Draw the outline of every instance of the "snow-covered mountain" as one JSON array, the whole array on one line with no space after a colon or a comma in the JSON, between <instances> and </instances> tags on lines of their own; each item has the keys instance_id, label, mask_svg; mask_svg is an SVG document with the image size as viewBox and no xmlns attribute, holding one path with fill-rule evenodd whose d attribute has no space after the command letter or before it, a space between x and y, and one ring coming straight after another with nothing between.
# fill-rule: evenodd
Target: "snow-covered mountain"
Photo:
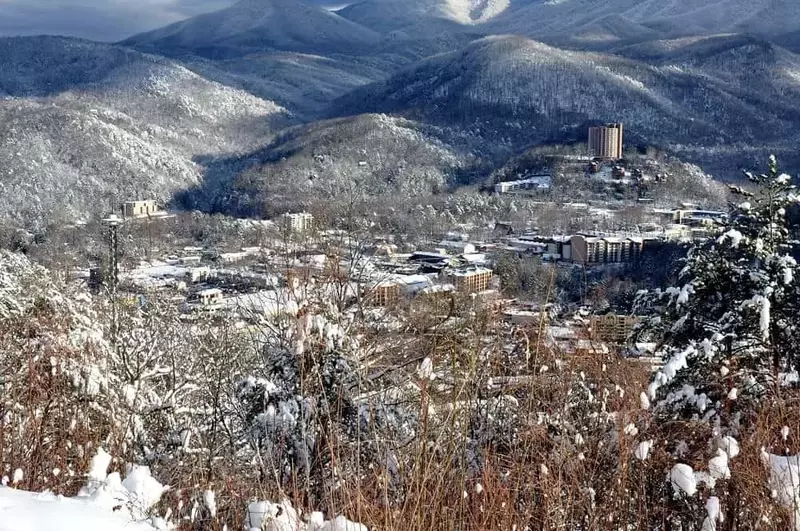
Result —
<instances>
[{"instance_id":1,"label":"snow-covered mountain","mask_svg":"<svg viewBox=\"0 0 800 531\"><path fill-rule=\"evenodd\" d=\"M385 78L391 71L384 62L347 56L337 56L329 57L306 53L277 51L251 54L247 56L220 60L212 60L196 57L183 62L187 67L204 77L231 87L236 87L266 100L273 101L304 119L313 119L333 100L360 86Z\"/></svg>"},{"instance_id":2,"label":"snow-covered mountain","mask_svg":"<svg viewBox=\"0 0 800 531\"><path fill-rule=\"evenodd\" d=\"M317 122L286 130L267 146L244 157L221 159L212 164L202 186L185 195L186 207L226 211L247 216L273 215L288 210L302 208L315 201L345 198L352 195L395 197L399 201L404 198L444 191L453 185L460 174L480 163L478 157L442 139L447 135L440 129L409 120L378 114L371 114Z\"/></svg>"},{"instance_id":3,"label":"snow-covered mountain","mask_svg":"<svg viewBox=\"0 0 800 531\"><path fill-rule=\"evenodd\" d=\"M730 32L748 32L766 35L774 35L795 31L800 23L800 4L793 0L713 0L707 1L681 0L540 0L502 14L490 21L485 30L491 33L511 33L541 38L563 40L568 37L575 37L576 43L591 36L593 27L612 16L634 30L644 27L659 33L664 37L692 35L705 35ZM620 26L617 30L624 36L628 33L628 29Z\"/></svg>"},{"instance_id":4,"label":"snow-covered mountain","mask_svg":"<svg viewBox=\"0 0 800 531\"><path fill-rule=\"evenodd\" d=\"M428 26L437 21L446 21L453 26L467 26L484 35L499 34L513 34L531 37L550 43L561 43L580 48L598 48L614 42L639 42L650 39L692 35L705 35L733 32L746 32L770 36L793 33L800 24L800 6L793 0L479 0L359 0L337 12L344 17L382 33L414 26Z\"/></svg>"},{"instance_id":5,"label":"snow-covered mountain","mask_svg":"<svg viewBox=\"0 0 800 531\"><path fill-rule=\"evenodd\" d=\"M799 116L792 108L800 90L800 81L796 76L798 56L760 40L744 43L737 39L715 38L696 43L699 48L686 54L696 60L680 60L679 54L671 60L648 62L615 55L562 50L519 37L490 37L475 42L461 50L424 60L379 83L360 88L333 105L333 114L355 114L363 112L391 112L424 121L481 131L488 147L530 144L550 139L583 139L589 121L624 121L629 142L650 143L679 150L687 146L713 147L725 144L744 143L759 145L794 138ZM776 72L765 79L741 69L759 63L763 74ZM681 47L679 40L661 46ZM627 50L633 58L635 49Z\"/></svg>"},{"instance_id":6,"label":"snow-covered mountain","mask_svg":"<svg viewBox=\"0 0 800 531\"><path fill-rule=\"evenodd\" d=\"M145 51L159 53L170 56L195 55L211 58L227 58L240 57L251 53L272 50L285 50L298 52L323 54L361 52L376 44L381 39L378 34L319 6L304 4L295 0L241 0L232 6L216 12L201 15L149 32L128 38L123 44Z\"/></svg>"},{"instance_id":7,"label":"snow-covered mountain","mask_svg":"<svg viewBox=\"0 0 800 531\"><path fill-rule=\"evenodd\" d=\"M149 196L167 203L174 192L200 181L203 170L195 158L253 148L268 140L274 131L292 122L291 116L276 104L205 79L173 62L114 46L69 39L44 37L0 39L0 182L0 195L15 198L0 205L0 216L27 226L106 213L122 200Z\"/></svg>"},{"instance_id":8,"label":"snow-covered mountain","mask_svg":"<svg viewBox=\"0 0 800 531\"><path fill-rule=\"evenodd\" d=\"M437 20L446 21L462 25L474 25L489 21L512 8L512 0L364 0L351 4L337 12L343 17L380 32L390 31Z\"/></svg>"},{"instance_id":9,"label":"snow-covered mountain","mask_svg":"<svg viewBox=\"0 0 800 531\"><path fill-rule=\"evenodd\" d=\"M20 201L0 203L0 216L25 224L94 214L132 196L154 197L167 203L178 192L187 205L252 212L252 197L322 197L360 181L374 193L413 195L447 188L457 174L489 160L493 165L540 142L583 141L587 125L596 121L625 121L628 144L656 144L711 169L722 168L729 173L768 152L788 153L799 135L800 57L761 35L772 31L781 42L797 43L800 9L789 0L466 0L359 0L339 10L294 0L242 0L220 11L195 17L112 45L52 37L0 39L0 192ZM303 123L298 127L273 138L275 132ZM328 181L307 178L328 173Z\"/></svg>"}]
</instances>

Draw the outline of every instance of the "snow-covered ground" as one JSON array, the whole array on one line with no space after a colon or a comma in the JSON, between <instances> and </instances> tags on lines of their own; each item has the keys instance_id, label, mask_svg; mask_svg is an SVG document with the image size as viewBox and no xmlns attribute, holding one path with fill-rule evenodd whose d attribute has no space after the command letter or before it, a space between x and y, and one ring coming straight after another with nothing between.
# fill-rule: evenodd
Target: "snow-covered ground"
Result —
<instances>
[{"instance_id":1,"label":"snow-covered ground","mask_svg":"<svg viewBox=\"0 0 800 531\"><path fill-rule=\"evenodd\" d=\"M113 458L100 447L92 460L86 483L77 496L69 498L47 492L37 493L18 490L8 486L9 478L4 477L0 492L0 531L160 531L176 528L169 521L159 517L150 516L149 512L168 488L153 478L148 467L131 465L124 480L117 472L107 473ZM250 530L291 531L367 531L366 527L340 516L328 521L321 512L313 512L304 517L287 499L279 503L264 501L254 501L247 506L246 525ZM216 498L213 491L206 491L203 501L213 518L216 512ZM20 470L13 479L17 479L24 474Z\"/></svg>"},{"instance_id":2,"label":"snow-covered ground","mask_svg":"<svg viewBox=\"0 0 800 531\"><path fill-rule=\"evenodd\" d=\"M115 511L89 498L66 498L48 493L35 493L17 490L7 487L0 487L0 531L43 531L48 530L73 531L154 531L155 527L143 522L133 522L123 511Z\"/></svg>"},{"instance_id":3,"label":"snow-covered ground","mask_svg":"<svg viewBox=\"0 0 800 531\"><path fill-rule=\"evenodd\" d=\"M148 467L131 466L124 481L119 473L106 473L113 458L100 447L92 460L91 469L86 478L86 483L77 496L70 498L56 495L50 492L36 493L16 490L8 486L5 477L0 490L0 531L47 531L51 530L68 531L148 531L167 528L166 523L159 518L151 519L146 516L148 511L160 498L166 488L152 476ZM20 471L14 477L22 476L24 472Z\"/></svg>"}]
</instances>

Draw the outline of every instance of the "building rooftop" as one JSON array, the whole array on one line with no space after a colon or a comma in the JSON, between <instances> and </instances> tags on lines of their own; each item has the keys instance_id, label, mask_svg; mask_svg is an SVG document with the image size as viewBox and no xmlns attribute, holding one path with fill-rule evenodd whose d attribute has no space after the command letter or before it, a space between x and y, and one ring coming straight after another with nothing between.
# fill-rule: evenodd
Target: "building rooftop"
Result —
<instances>
[{"instance_id":1,"label":"building rooftop","mask_svg":"<svg viewBox=\"0 0 800 531\"><path fill-rule=\"evenodd\" d=\"M208 288L210 289L205 289L198 292L198 295L202 297L208 297L218 295L222 295L223 293L224 292L220 289L216 288Z\"/></svg>"},{"instance_id":2,"label":"building rooftop","mask_svg":"<svg viewBox=\"0 0 800 531\"><path fill-rule=\"evenodd\" d=\"M470 269L460 269L452 271L451 275L455 277L465 277L483 273L492 273L491 269L480 267Z\"/></svg>"}]
</instances>

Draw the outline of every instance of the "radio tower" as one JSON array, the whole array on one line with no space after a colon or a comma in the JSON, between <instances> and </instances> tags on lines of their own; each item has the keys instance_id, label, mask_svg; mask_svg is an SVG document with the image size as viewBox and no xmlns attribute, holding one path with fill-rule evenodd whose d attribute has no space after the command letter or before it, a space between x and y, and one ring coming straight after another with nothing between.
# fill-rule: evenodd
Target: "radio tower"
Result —
<instances>
[{"instance_id":1,"label":"radio tower","mask_svg":"<svg viewBox=\"0 0 800 531\"><path fill-rule=\"evenodd\" d=\"M102 222L106 223L109 229L109 294L111 298L112 312L111 343L116 353L117 347L118 323L117 292L118 283L119 279L118 254L119 249L118 244L118 228L122 220L116 214L112 214Z\"/></svg>"}]
</instances>

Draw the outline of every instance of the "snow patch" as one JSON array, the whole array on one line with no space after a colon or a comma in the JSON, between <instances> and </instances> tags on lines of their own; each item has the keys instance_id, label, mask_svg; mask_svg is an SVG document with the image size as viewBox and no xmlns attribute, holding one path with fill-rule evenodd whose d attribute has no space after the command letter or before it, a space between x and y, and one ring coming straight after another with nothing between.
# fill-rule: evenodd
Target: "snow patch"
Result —
<instances>
[{"instance_id":1,"label":"snow patch","mask_svg":"<svg viewBox=\"0 0 800 531\"><path fill-rule=\"evenodd\" d=\"M49 493L35 493L0 487L0 531L38 531L47 530L70 531L155 531L154 527L146 523L134 521L122 511L96 503L92 498L83 497L67 498Z\"/></svg>"},{"instance_id":2,"label":"snow patch","mask_svg":"<svg viewBox=\"0 0 800 531\"><path fill-rule=\"evenodd\" d=\"M417 375L420 380L424 380L431 381L435 379L434 369L432 360L427 356L421 363L417 370Z\"/></svg>"},{"instance_id":3,"label":"snow patch","mask_svg":"<svg viewBox=\"0 0 800 531\"><path fill-rule=\"evenodd\" d=\"M261 501L249 503L247 511L246 528L251 531L368 531L367 527L362 524L351 521L340 515L333 519L326 521L323 514L319 512L314 512L309 515L308 522L304 522L300 514L293 506L289 500L284 500L278 504L268 501Z\"/></svg>"},{"instance_id":4,"label":"snow patch","mask_svg":"<svg viewBox=\"0 0 800 531\"><path fill-rule=\"evenodd\" d=\"M800 455L790 456L780 456L769 454L762 450L762 458L770 471L768 486L774 493L777 501L786 508L794 509L794 525L795 531L800 531Z\"/></svg>"},{"instance_id":5,"label":"snow patch","mask_svg":"<svg viewBox=\"0 0 800 531\"><path fill-rule=\"evenodd\" d=\"M721 479L730 479L731 475L729 464L729 458L727 453L721 449L717 449L716 456L709 460L708 467L710 476L716 480Z\"/></svg>"},{"instance_id":6,"label":"snow patch","mask_svg":"<svg viewBox=\"0 0 800 531\"><path fill-rule=\"evenodd\" d=\"M733 229L731 229L718 238L718 242L721 243L725 241L726 239L730 241L730 243L733 248L738 248L744 237L740 231Z\"/></svg>"},{"instance_id":7,"label":"snow patch","mask_svg":"<svg viewBox=\"0 0 800 531\"><path fill-rule=\"evenodd\" d=\"M215 518L217 510L216 497L214 491L206 490L204 493L204 502L209 511L212 518Z\"/></svg>"},{"instance_id":8,"label":"snow patch","mask_svg":"<svg viewBox=\"0 0 800 531\"><path fill-rule=\"evenodd\" d=\"M649 440L647 441L643 441L638 444L634 452L635 457L641 461L647 460L653 445L653 440Z\"/></svg>"},{"instance_id":9,"label":"snow patch","mask_svg":"<svg viewBox=\"0 0 800 531\"><path fill-rule=\"evenodd\" d=\"M688 496L693 496L697 491L697 480L694 471L690 465L679 463L674 465L670 472L670 479L674 494L682 493Z\"/></svg>"},{"instance_id":10,"label":"snow patch","mask_svg":"<svg viewBox=\"0 0 800 531\"><path fill-rule=\"evenodd\" d=\"M706 502L706 507L707 515L702 525L702 531L717 531L717 523L721 523L723 520L723 516L720 507L720 501L718 497L710 496Z\"/></svg>"},{"instance_id":11,"label":"snow patch","mask_svg":"<svg viewBox=\"0 0 800 531\"><path fill-rule=\"evenodd\" d=\"M727 455L731 460L740 454L740 449L738 441L734 438L730 436L726 436L722 438L720 447Z\"/></svg>"}]
</instances>

